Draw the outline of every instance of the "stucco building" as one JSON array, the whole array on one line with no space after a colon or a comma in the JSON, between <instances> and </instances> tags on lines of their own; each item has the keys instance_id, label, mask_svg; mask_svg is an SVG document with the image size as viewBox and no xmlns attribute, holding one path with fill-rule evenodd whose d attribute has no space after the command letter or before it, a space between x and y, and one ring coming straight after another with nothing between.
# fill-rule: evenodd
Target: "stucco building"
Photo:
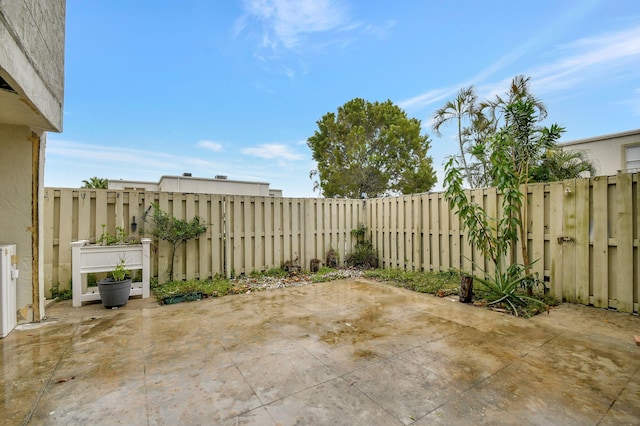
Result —
<instances>
[{"instance_id":1,"label":"stucco building","mask_svg":"<svg viewBox=\"0 0 640 426\"><path fill-rule=\"evenodd\" d=\"M44 317L44 291L42 251L43 243L42 206L46 131L61 132L63 116L65 12L65 0L30 1L26 0L0 1L0 183L0 245L17 244L17 254L12 261L18 268L16 313L18 322L38 321Z\"/></svg>"},{"instance_id":2,"label":"stucco building","mask_svg":"<svg viewBox=\"0 0 640 426\"><path fill-rule=\"evenodd\" d=\"M640 129L599 136L578 140L568 142L561 144L562 148L569 150L583 151L587 156L596 166L598 175L614 175L620 172L640 172Z\"/></svg>"},{"instance_id":3,"label":"stucco building","mask_svg":"<svg viewBox=\"0 0 640 426\"><path fill-rule=\"evenodd\" d=\"M158 182L153 182L129 180L108 180L108 189L137 190L170 192L191 193L197 193L221 195L269 196L274 197L282 197L282 190L274 189L270 189L270 184L265 182L258 182L230 180L225 176L217 176L213 178L192 177L190 173L186 173L181 176L162 176Z\"/></svg>"}]
</instances>

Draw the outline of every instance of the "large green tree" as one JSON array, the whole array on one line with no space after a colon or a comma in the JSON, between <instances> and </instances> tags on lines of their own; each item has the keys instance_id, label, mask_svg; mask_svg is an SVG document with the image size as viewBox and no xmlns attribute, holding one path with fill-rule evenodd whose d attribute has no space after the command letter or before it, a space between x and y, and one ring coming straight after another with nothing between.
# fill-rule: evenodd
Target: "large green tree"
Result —
<instances>
[{"instance_id":1,"label":"large green tree","mask_svg":"<svg viewBox=\"0 0 640 426\"><path fill-rule=\"evenodd\" d=\"M436 182L436 176L432 166L432 158L426 154L431 145L428 136L421 134L421 122L414 118L408 118L405 112L389 100L385 102L370 102L360 98L355 98L338 108L337 113L330 112L326 114L317 122L318 128L307 141L318 169L311 172L311 178L316 177L315 189L320 189L325 197L372 198L387 195L417 193L429 191Z\"/></svg>"}]
</instances>

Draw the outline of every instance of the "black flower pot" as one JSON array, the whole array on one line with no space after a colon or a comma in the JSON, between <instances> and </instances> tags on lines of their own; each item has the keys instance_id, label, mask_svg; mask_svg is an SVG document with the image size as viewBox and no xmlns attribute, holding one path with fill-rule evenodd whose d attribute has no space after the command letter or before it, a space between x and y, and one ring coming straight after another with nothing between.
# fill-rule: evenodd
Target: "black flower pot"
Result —
<instances>
[{"instance_id":1,"label":"black flower pot","mask_svg":"<svg viewBox=\"0 0 640 426\"><path fill-rule=\"evenodd\" d=\"M99 292L102 303L105 308L111 308L125 306L130 295L131 287L131 279L127 279L120 281L116 281L112 278L107 278L98 282Z\"/></svg>"}]
</instances>

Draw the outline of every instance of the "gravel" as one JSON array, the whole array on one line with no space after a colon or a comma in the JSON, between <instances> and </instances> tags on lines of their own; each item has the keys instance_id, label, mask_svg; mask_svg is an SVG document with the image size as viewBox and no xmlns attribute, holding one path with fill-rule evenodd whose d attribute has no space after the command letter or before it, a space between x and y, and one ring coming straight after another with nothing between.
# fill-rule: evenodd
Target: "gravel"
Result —
<instances>
[{"instance_id":1,"label":"gravel","mask_svg":"<svg viewBox=\"0 0 640 426\"><path fill-rule=\"evenodd\" d=\"M297 287L309 284L351 278L357 278L362 276L362 270L354 269L340 269L324 274L316 274L292 273L286 277L261 276L257 277L241 277L233 280L234 286L247 292L289 287Z\"/></svg>"}]
</instances>

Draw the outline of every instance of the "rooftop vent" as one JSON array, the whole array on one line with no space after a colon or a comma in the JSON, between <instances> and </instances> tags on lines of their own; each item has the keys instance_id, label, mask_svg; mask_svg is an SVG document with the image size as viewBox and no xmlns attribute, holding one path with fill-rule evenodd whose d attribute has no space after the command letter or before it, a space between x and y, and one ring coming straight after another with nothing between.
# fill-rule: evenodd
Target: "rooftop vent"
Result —
<instances>
[{"instance_id":1,"label":"rooftop vent","mask_svg":"<svg viewBox=\"0 0 640 426\"><path fill-rule=\"evenodd\" d=\"M216 179L226 180L227 178L227 176L225 175L216 175L215 178Z\"/></svg>"},{"instance_id":2,"label":"rooftop vent","mask_svg":"<svg viewBox=\"0 0 640 426\"><path fill-rule=\"evenodd\" d=\"M186 177L192 177L192 173L186 172L181 176Z\"/></svg>"}]
</instances>

